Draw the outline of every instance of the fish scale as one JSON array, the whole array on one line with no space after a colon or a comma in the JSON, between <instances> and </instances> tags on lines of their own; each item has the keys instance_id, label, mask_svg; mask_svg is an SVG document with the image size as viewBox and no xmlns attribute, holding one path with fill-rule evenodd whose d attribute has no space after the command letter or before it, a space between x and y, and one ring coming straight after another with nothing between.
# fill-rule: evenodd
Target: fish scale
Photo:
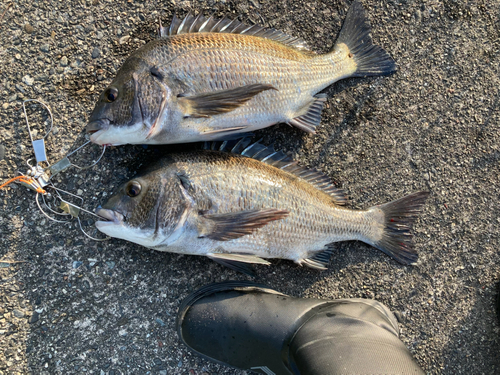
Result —
<instances>
[{"instance_id":1,"label":"fish scale","mask_svg":"<svg viewBox=\"0 0 500 375\"><path fill-rule=\"evenodd\" d=\"M87 126L93 142L103 144L141 143L146 144L177 143L232 138L238 133L253 131L284 121L312 134L321 121L321 112L325 98L319 92L336 81L348 77L390 74L395 71L395 63L385 51L372 43L369 26L360 3L354 2L347 15L346 20L332 51L322 55L306 50L301 41L280 32L259 27L250 28L238 21L228 29L229 20L218 21L213 19L204 27L204 18L188 16L182 22L174 17L171 30L162 37L147 44L136 51L127 59L110 85L101 95ZM141 95L141 91L147 91L148 95Z\"/></svg>"}]
</instances>

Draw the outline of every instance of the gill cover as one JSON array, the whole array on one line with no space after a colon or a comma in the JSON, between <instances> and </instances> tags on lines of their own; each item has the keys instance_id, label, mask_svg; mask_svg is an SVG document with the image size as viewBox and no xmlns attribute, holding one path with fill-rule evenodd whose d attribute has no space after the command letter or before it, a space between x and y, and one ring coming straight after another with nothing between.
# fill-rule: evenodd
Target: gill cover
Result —
<instances>
[{"instance_id":1,"label":"gill cover","mask_svg":"<svg viewBox=\"0 0 500 375\"><path fill-rule=\"evenodd\" d=\"M115 145L127 143L140 143L141 140L145 140L153 134L160 115L165 112L168 87L162 82L160 73L148 67L144 61L138 58L130 57L124 64L113 81L101 94L91 115L86 129L88 133L92 133L91 140L99 144L111 144Z\"/></svg>"}]
</instances>

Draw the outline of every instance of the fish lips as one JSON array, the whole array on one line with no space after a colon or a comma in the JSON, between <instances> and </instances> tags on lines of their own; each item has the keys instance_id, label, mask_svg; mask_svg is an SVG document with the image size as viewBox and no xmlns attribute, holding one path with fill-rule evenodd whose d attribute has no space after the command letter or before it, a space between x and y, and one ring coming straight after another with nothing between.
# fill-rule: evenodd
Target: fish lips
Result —
<instances>
[{"instance_id":1,"label":"fish lips","mask_svg":"<svg viewBox=\"0 0 500 375\"><path fill-rule=\"evenodd\" d=\"M109 119L105 118L101 118L101 119L94 120L89 122L86 127L86 132L88 133L92 133L96 132L100 130L104 130L108 128L110 124L111 123Z\"/></svg>"},{"instance_id":2,"label":"fish lips","mask_svg":"<svg viewBox=\"0 0 500 375\"><path fill-rule=\"evenodd\" d=\"M125 216L122 214L116 211L110 209L98 208L96 211L96 215L97 215L105 219L107 219L107 221L97 221L95 226L99 229L106 226L113 225L119 225L123 224L125 220Z\"/></svg>"},{"instance_id":3,"label":"fish lips","mask_svg":"<svg viewBox=\"0 0 500 375\"><path fill-rule=\"evenodd\" d=\"M111 123L110 119L108 119L104 118L91 121L86 125L86 132L92 136L90 138L92 142L97 143L95 142L99 134L106 130L110 127Z\"/></svg>"}]
</instances>

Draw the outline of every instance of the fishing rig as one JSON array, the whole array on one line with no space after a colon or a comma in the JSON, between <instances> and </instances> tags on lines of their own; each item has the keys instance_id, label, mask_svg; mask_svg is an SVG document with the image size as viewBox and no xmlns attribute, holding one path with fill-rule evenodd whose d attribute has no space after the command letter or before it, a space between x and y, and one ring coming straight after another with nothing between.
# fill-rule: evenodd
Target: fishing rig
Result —
<instances>
[{"instance_id":1,"label":"fishing rig","mask_svg":"<svg viewBox=\"0 0 500 375\"><path fill-rule=\"evenodd\" d=\"M75 219L77 220L79 227L83 234L92 240L103 241L110 239L110 237L100 238L93 237L84 231L80 217L80 213L83 212L97 217L102 220L107 220L83 208L84 199L77 195L56 187L53 182L55 176L71 167L73 167L81 171L88 169L96 165L102 158L106 149L105 145L98 159L87 166L83 167L71 162L70 157L75 155L90 143L89 139L82 145L67 154L61 159L54 164L50 164L46 152L45 140L52 131L53 125L53 117L49 106L37 99L27 99L22 103L24 115L35 157L35 163L31 157L26 162L29 167L25 174L18 171L19 175L11 179L0 185L0 189L14 182L18 183L36 192L35 200L38 207L42 214L52 221L60 223L67 223ZM43 106L48 112L50 119L50 125L45 135L39 139L34 139L33 133L31 129L26 109L26 102L35 102ZM70 202L71 197L74 200L78 200L79 204Z\"/></svg>"}]
</instances>

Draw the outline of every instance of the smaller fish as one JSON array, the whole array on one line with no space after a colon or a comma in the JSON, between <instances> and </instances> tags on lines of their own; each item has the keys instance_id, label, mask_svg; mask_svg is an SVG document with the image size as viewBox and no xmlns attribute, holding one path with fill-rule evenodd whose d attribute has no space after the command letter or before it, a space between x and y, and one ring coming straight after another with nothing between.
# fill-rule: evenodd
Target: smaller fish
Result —
<instances>
[{"instance_id":1,"label":"smaller fish","mask_svg":"<svg viewBox=\"0 0 500 375\"><path fill-rule=\"evenodd\" d=\"M410 230L429 193L418 192L392 202L362 210L353 210L343 207L346 202L345 193L333 186L329 178L318 171L302 167L282 153L258 143L250 145L247 138L236 143L224 142L217 151L214 143L211 150L169 155L121 187L96 214L109 220L96 222L96 227L108 236L124 239L155 250L194 255L204 255L218 262L247 273L249 263L270 264L265 258L291 259L298 264L318 269L326 269L331 251L329 244L340 241L360 240L381 250L403 264L415 263L418 256L412 244Z\"/></svg>"},{"instance_id":2,"label":"smaller fish","mask_svg":"<svg viewBox=\"0 0 500 375\"><path fill-rule=\"evenodd\" d=\"M99 144L168 144L241 138L241 134L255 131L281 122L289 124L312 134L321 121L321 113L327 96L319 91L339 80L351 77L376 76L390 74L396 70L395 62L382 48L373 44L370 32L370 26L361 3L355 0L349 10L338 38L331 53L319 55L307 49L302 39L289 36L275 29L267 29L257 25L249 26L237 20L209 18L188 14L182 21L175 16L169 28L161 28L161 37L148 43L131 54L108 87L101 93L86 128L92 142Z\"/></svg>"}]
</instances>

